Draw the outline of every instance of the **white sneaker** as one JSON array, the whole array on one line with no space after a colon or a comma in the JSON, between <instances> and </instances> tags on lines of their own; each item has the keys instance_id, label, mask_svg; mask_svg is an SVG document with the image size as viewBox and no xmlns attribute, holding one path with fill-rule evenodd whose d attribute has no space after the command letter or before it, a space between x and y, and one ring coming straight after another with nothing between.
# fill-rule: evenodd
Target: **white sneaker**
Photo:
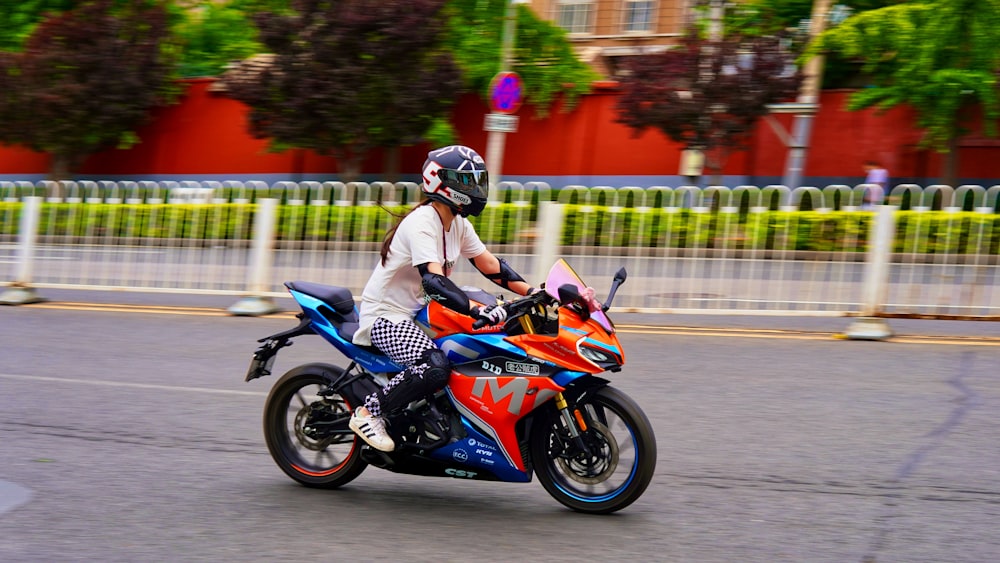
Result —
<instances>
[{"instance_id":1,"label":"white sneaker","mask_svg":"<svg viewBox=\"0 0 1000 563\"><path fill-rule=\"evenodd\" d=\"M349 427L367 443L374 448L386 452L390 452L394 450L395 446L394 442L386 430L384 422L381 417L370 416L363 416L358 413L362 407L358 407L352 415L349 422Z\"/></svg>"}]
</instances>

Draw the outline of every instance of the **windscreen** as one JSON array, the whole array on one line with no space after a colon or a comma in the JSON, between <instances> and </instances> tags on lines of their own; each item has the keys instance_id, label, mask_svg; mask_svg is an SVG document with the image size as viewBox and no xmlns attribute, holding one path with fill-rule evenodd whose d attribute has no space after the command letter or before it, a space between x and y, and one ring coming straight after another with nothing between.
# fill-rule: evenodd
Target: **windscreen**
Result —
<instances>
[{"instance_id":1,"label":"windscreen","mask_svg":"<svg viewBox=\"0 0 1000 563\"><path fill-rule=\"evenodd\" d=\"M546 280L545 291L555 299L559 299L558 290L560 286L567 284L574 285L584 297L591 294L591 298L587 300L590 310L591 318L595 319L601 326L610 332L614 330L610 321L602 309L601 304L592 296L592 289L587 286L565 260L559 259L551 268Z\"/></svg>"}]
</instances>

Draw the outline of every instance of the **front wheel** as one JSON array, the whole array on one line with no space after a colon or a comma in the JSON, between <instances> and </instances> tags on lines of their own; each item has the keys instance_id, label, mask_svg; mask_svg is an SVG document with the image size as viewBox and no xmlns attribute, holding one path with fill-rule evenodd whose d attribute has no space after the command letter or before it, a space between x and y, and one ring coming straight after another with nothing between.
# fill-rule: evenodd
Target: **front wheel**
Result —
<instances>
[{"instance_id":1,"label":"front wheel","mask_svg":"<svg viewBox=\"0 0 1000 563\"><path fill-rule=\"evenodd\" d=\"M611 387L603 387L576 406L587 427L581 434L584 449L572 438L564 420L559 416L551 416L549 420L535 425L531 442L531 453L538 479L547 492L565 506L580 512L599 514L611 513L623 509L638 499L647 487L654 473L656 460L656 443L651 426L647 418L635 402L625 394Z\"/></svg>"},{"instance_id":2,"label":"front wheel","mask_svg":"<svg viewBox=\"0 0 1000 563\"><path fill-rule=\"evenodd\" d=\"M294 368L279 379L271 390L265 405L263 421L264 436L269 450L277 465L291 478L306 486L329 489L341 486L356 478L368 466L360 457L361 448L360 441L347 425L354 407L347 398L328 389L330 378L340 375L344 370L335 366L310 364Z\"/></svg>"}]
</instances>

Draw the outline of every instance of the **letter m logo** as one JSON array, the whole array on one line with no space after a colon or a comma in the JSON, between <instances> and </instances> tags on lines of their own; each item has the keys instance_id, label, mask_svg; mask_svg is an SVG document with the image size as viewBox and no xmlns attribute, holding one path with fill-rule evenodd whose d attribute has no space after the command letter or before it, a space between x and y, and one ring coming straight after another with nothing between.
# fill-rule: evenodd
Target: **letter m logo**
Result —
<instances>
[{"instance_id":1,"label":"letter m logo","mask_svg":"<svg viewBox=\"0 0 1000 563\"><path fill-rule=\"evenodd\" d=\"M515 377L508 379L505 383L501 383L500 378L492 377L478 377L475 382L472 391L472 395L482 400L486 401L485 393L488 387L493 404L498 405L506 398L510 396L510 401L506 411L516 416L520 415L528 388L529 382L527 378Z\"/></svg>"}]
</instances>

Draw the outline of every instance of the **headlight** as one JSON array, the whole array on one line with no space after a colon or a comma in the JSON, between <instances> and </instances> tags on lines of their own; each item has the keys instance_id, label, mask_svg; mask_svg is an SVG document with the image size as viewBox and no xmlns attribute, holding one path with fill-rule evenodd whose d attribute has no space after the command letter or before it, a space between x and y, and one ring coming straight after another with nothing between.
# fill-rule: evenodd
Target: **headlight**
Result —
<instances>
[{"instance_id":1,"label":"headlight","mask_svg":"<svg viewBox=\"0 0 1000 563\"><path fill-rule=\"evenodd\" d=\"M621 364L617 356L612 353L591 347L587 346L579 346L580 355L605 370L617 371Z\"/></svg>"},{"instance_id":2,"label":"headlight","mask_svg":"<svg viewBox=\"0 0 1000 563\"><path fill-rule=\"evenodd\" d=\"M591 361L598 364L606 363L613 360L610 356L603 352L586 346L580 346L580 352L582 356Z\"/></svg>"}]
</instances>

